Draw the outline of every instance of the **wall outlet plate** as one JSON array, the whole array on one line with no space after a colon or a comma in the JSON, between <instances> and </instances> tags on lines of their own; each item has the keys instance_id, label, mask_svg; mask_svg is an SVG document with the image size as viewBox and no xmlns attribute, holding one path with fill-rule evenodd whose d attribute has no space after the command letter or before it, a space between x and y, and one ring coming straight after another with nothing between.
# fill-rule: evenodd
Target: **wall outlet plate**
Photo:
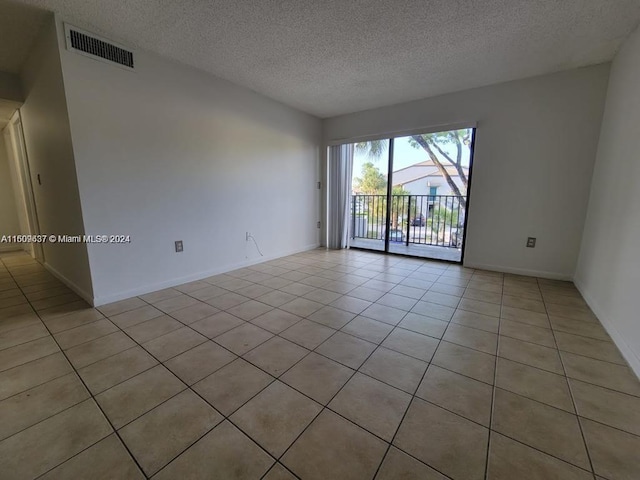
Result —
<instances>
[{"instance_id":1,"label":"wall outlet plate","mask_svg":"<svg viewBox=\"0 0 640 480\"><path fill-rule=\"evenodd\" d=\"M182 252L183 252L183 241L181 240L177 240L179 241L175 241L175 250L177 253Z\"/></svg>"},{"instance_id":2,"label":"wall outlet plate","mask_svg":"<svg viewBox=\"0 0 640 480\"><path fill-rule=\"evenodd\" d=\"M527 240L526 247L529 248L535 248L536 244L536 238L534 237L528 237Z\"/></svg>"}]
</instances>

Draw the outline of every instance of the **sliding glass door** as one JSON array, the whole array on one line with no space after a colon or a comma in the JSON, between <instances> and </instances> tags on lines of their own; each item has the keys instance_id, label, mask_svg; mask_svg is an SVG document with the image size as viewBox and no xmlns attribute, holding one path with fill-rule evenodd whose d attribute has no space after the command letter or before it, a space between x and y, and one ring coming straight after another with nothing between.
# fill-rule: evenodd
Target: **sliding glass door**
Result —
<instances>
[{"instance_id":1,"label":"sliding glass door","mask_svg":"<svg viewBox=\"0 0 640 480\"><path fill-rule=\"evenodd\" d=\"M354 144L354 152L351 207L350 243L352 247L451 261L461 262L464 243L473 152L474 129L469 128L432 133L412 135L358 143Z\"/></svg>"}]
</instances>

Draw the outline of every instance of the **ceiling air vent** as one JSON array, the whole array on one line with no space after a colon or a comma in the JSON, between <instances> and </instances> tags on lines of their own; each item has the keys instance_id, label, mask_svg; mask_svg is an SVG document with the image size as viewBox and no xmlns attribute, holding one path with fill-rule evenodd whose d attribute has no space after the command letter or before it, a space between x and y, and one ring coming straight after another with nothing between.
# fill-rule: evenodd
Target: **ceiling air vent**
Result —
<instances>
[{"instance_id":1,"label":"ceiling air vent","mask_svg":"<svg viewBox=\"0 0 640 480\"><path fill-rule=\"evenodd\" d=\"M128 69L134 70L134 63L133 52L104 39L88 33L69 25L65 25L65 32L67 49L72 50L95 59L109 62Z\"/></svg>"}]
</instances>

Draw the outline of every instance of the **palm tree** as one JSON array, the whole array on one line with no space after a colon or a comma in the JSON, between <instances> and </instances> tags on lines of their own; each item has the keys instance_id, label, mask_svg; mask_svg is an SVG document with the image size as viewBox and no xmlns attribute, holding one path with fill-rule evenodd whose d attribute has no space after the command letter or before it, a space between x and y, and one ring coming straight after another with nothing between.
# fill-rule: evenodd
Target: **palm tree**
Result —
<instances>
[{"instance_id":1,"label":"palm tree","mask_svg":"<svg viewBox=\"0 0 640 480\"><path fill-rule=\"evenodd\" d=\"M472 136L472 129L463 129L444 132L433 133L411 136L409 142L415 148L422 148L427 154L447 183L454 194L458 196L462 207L466 209L466 195L468 187L468 178L462 164L464 147L470 148ZM388 142L387 140L375 140L366 142L355 143L357 153L366 153L368 157L374 160L379 159L386 150ZM453 180L446 167L453 166L463 185L462 190ZM455 158L448 154L443 146L453 144L456 150Z\"/></svg>"}]
</instances>

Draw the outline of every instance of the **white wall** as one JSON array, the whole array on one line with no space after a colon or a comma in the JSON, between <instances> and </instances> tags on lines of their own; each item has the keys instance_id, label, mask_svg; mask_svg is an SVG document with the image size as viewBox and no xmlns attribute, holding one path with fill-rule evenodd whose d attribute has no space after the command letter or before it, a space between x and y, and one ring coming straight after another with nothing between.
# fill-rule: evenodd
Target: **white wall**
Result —
<instances>
[{"instance_id":1,"label":"white wall","mask_svg":"<svg viewBox=\"0 0 640 480\"><path fill-rule=\"evenodd\" d=\"M266 257L275 257L315 247L319 242L320 201L316 183L319 179L321 121L222 80L143 51L135 52L136 72L132 72L65 50L60 36L63 69L83 213L88 234L130 234L131 244L88 246L96 304L101 304L216 273L261 260L252 243L245 240L245 231L253 233ZM174 253L174 240L184 240L184 253Z\"/></svg>"},{"instance_id":2,"label":"white wall","mask_svg":"<svg viewBox=\"0 0 640 480\"><path fill-rule=\"evenodd\" d=\"M329 119L324 124L326 142L335 142L367 136L409 131L441 125L445 131L450 126L477 121L477 128L465 257L465 265L546 277L570 279L574 274L583 226L609 71L609 64L596 66L475 89ZM538 237L536 249L524 247L528 236Z\"/></svg>"},{"instance_id":3,"label":"white wall","mask_svg":"<svg viewBox=\"0 0 640 480\"><path fill-rule=\"evenodd\" d=\"M21 233L21 230L18 218L14 192L8 154L8 146L6 145L4 132L0 132L0 236L7 235L17 235ZM21 245L0 243L0 251L21 249Z\"/></svg>"},{"instance_id":4,"label":"white wall","mask_svg":"<svg viewBox=\"0 0 640 480\"><path fill-rule=\"evenodd\" d=\"M636 31L625 43L613 62L592 185L582 244L575 280L584 297L611 335L636 373L640 376L640 298L638 294L640 282L640 156L637 143L640 136L640 31Z\"/></svg>"},{"instance_id":5,"label":"white wall","mask_svg":"<svg viewBox=\"0 0 640 480\"><path fill-rule=\"evenodd\" d=\"M41 234L59 234L78 235L84 232L64 89L54 21L52 17L46 22L33 50L30 55L21 74L25 99L21 111L25 141ZM84 297L90 299L92 295L91 281L86 247L82 244L45 243L44 248L45 266L51 270ZM41 178L41 186L35 180L39 173Z\"/></svg>"}]
</instances>

